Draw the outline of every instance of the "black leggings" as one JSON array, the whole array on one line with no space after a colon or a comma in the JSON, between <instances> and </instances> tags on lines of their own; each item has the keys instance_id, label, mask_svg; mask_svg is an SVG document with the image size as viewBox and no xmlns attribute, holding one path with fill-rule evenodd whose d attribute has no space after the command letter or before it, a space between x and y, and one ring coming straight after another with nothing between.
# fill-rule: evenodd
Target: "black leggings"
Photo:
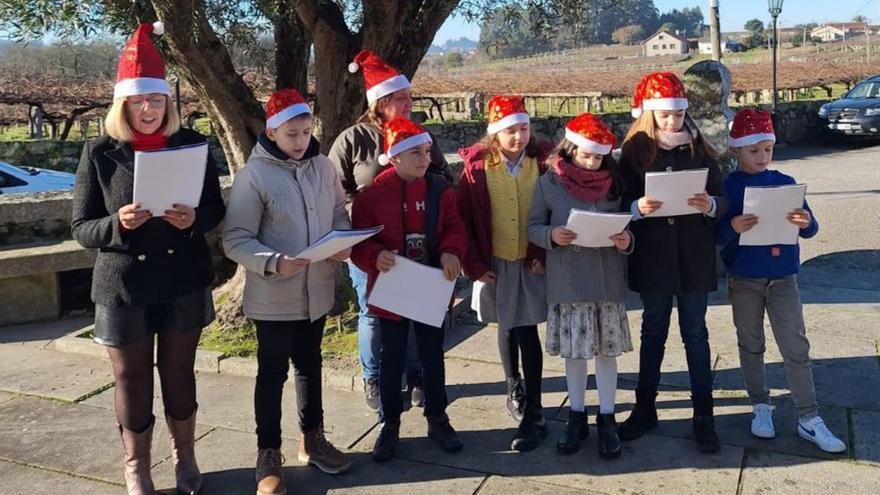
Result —
<instances>
[{"instance_id":1,"label":"black leggings","mask_svg":"<svg viewBox=\"0 0 880 495\"><path fill-rule=\"evenodd\" d=\"M144 431L152 422L153 392L154 385L153 372L153 338L147 338L136 343L117 347L107 347L112 363L115 381L114 398L117 421L126 429L138 432ZM196 330L185 333L160 332L157 339L158 345L156 363L159 374L165 413L179 420L188 419L196 409L196 388L194 368L195 353L202 330Z\"/></svg>"},{"instance_id":2,"label":"black leggings","mask_svg":"<svg viewBox=\"0 0 880 495\"><path fill-rule=\"evenodd\" d=\"M520 353L522 357L524 392L528 395L533 395L540 405L543 358L543 354L538 334L537 325L531 325L498 330L498 344L504 372L506 379L520 379L519 367Z\"/></svg>"},{"instance_id":3,"label":"black leggings","mask_svg":"<svg viewBox=\"0 0 880 495\"><path fill-rule=\"evenodd\" d=\"M284 384L287 380L289 367L293 363L295 375L296 398L299 415L300 432L309 432L323 424L322 393L322 364L321 347L325 318L323 317L313 323L308 320L286 321L267 321L255 320L258 344L258 371L254 396L258 448L279 449L281 445L282 392Z\"/></svg>"}]
</instances>

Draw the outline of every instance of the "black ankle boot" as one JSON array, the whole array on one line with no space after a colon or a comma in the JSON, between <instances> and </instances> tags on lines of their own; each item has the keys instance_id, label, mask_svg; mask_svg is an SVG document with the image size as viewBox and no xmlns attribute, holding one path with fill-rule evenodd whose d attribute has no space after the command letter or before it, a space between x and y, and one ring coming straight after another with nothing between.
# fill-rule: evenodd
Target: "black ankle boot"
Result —
<instances>
[{"instance_id":1,"label":"black ankle boot","mask_svg":"<svg viewBox=\"0 0 880 495\"><path fill-rule=\"evenodd\" d=\"M516 422L522 422L524 406L522 380L519 378L506 379L507 385L507 399L506 404L508 413Z\"/></svg>"},{"instance_id":2,"label":"black ankle boot","mask_svg":"<svg viewBox=\"0 0 880 495\"><path fill-rule=\"evenodd\" d=\"M462 450L463 445L456 432L451 425L447 415L445 414L432 418L428 417L428 437L439 445L441 449L448 453L455 453Z\"/></svg>"},{"instance_id":3,"label":"black ankle boot","mask_svg":"<svg viewBox=\"0 0 880 495\"><path fill-rule=\"evenodd\" d=\"M637 393L636 404L629 416L618 428L619 438L625 441L634 440L641 437L649 430L656 428L658 421L655 403L656 393L644 394Z\"/></svg>"},{"instance_id":4,"label":"black ankle boot","mask_svg":"<svg viewBox=\"0 0 880 495\"><path fill-rule=\"evenodd\" d=\"M399 442L399 433L400 423L397 419L396 421L385 421L382 426L380 433L374 445L372 456L375 461L381 463L387 462L394 458L396 454L396 448Z\"/></svg>"},{"instance_id":5,"label":"black ankle boot","mask_svg":"<svg viewBox=\"0 0 880 495\"><path fill-rule=\"evenodd\" d=\"M714 410L712 397L704 400L694 401L694 406L693 429L697 444L699 450L704 453L716 453L720 451L720 440L714 428Z\"/></svg>"},{"instance_id":6,"label":"black ankle boot","mask_svg":"<svg viewBox=\"0 0 880 495\"><path fill-rule=\"evenodd\" d=\"M540 406L536 400L527 397L523 420L520 423L515 436L511 444L511 449L521 452L526 452L535 449L548 434L548 428Z\"/></svg>"},{"instance_id":7,"label":"black ankle boot","mask_svg":"<svg viewBox=\"0 0 880 495\"><path fill-rule=\"evenodd\" d=\"M557 452L564 455L569 455L578 451L584 439L588 438L589 432L587 413L570 410L569 416L564 434L558 440L556 446Z\"/></svg>"},{"instance_id":8,"label":"black ankle boot","mask_svg":"<svg viewBox=\"0 0 880 495\"><path fill-rule=\"evenodd\" d=\"M621 453L621 448L620 439L618 435L618 429L614 414L597 414L597 429L599 438L598 445L598 451L600 456L604 459L611 459L619 457Z\"/></svg>"}]
</instances>

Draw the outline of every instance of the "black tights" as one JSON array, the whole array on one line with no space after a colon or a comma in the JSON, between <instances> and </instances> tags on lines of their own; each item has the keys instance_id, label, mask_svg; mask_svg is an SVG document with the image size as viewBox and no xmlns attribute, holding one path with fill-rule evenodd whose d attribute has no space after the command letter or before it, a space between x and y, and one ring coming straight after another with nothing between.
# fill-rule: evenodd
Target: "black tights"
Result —
<instances>
[{"instance_id":1,"label":"black tights","mask_svg":"<svg viewBox=\"0 0 880 495\"><path fill-rule=\"evenodd\" d=\"M522 357L524 392L529 395L533 395L540 403L543 356L541 345L538 334L537 325L531 325L498 330L498 342L502 365L506 379L520 379L519 367L520 353Z\"/></svg>"},{"instance_id":2,"label":"black tights","mask_svg":"<svg viewBox=\"0 0 880 495\"><path fill-rule=\"evenodd\" d=\"M123 346L107 348L112 363L115 380L114 400L117 420L124 428L137 432L145 430L152 423L153 389L153 338L148 338L140 342ZM195 353L200 337L201 331L193 331L185 333L176 333L166 332L159 335L156 362L159 373L165 413L174 418L182 420L190 417L196 408L196 389L194 367Z\"/></svg>"}]
</instances>

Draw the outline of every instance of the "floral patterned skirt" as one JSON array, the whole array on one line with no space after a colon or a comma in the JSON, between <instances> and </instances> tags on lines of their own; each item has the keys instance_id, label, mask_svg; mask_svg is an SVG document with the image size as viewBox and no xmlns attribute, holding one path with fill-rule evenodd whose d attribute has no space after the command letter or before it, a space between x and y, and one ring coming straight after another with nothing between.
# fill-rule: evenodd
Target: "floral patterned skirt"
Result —
<instances>
[{"instance_id":1,"label":"floral patterned skirt","mask_svg":"<svg viewBox=\"0 0 880 495\"><path fill-rule=\"evenodd\" d=\"M583 303L567 303L551 305L548 312L546 350L550 355L576 359L589 359L594 356L615 357L633 350L625 305L621 303L607 302L587 302Z\"/></svg>"}]
</instances>

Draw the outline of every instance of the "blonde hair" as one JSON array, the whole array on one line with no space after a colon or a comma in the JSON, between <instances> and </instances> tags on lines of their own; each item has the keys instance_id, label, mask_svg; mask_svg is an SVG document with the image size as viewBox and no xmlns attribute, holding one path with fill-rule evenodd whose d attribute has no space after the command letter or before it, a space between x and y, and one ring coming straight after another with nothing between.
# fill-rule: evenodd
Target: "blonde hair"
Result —
<instances>
[{"instance_id":1,"label":"blonde hair","mask_svg":"<svg viewBox=\"0 0 880 495\"><path fill-rule=\"evenodd\" d=\"M633 164L640 173L646 172L657 158L658 148L656 140L656 127L653 110L644 110L641 116L634 122L625 136L620 155L629 163ZM685 112L684 129L689 132L696 131L691 150L693 156L699 148L703 156L714 160L717 159L717 153L706 141L694 122L689 113Z\"/></svg>"},{"instance_id":2,"label":"blonde hair","mask_svg":"<svg viewBox=\"0 0 880 495\"><path fill-rule=\"evenodd\" d=\"M114 100L105 118L105 130L108 136L119 142L132 142L134 134L132 128L127 116L125 107L126 97L121 97ZM160 132L167 137L172 135L180 130L181 124L180 118L172 99L168 95L164 95L166 99L164 122Z\"/></svg>"},{"instance_id":3,"label":"blonde hair","mask_svg":"<svg viewBox=\"0 0 880 495\"><path fill-rule=\"evenodd\" d=\"M391 93L380 98L370 103L369 104L366 110L359 118L357 122L360 123L366 123L373 126L382 133L384 121L380 113L391 99L394 93Z\"/></svg>"}]
</instances>

